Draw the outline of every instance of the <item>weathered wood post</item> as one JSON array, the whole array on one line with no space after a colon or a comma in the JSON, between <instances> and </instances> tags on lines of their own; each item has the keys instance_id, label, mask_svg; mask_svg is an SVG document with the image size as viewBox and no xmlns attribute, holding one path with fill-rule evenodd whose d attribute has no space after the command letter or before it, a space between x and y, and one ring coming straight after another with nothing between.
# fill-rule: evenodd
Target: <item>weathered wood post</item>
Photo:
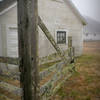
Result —
<instances>
[{"instance_id":1,"label":"weathered wood post","mask_svg":"<svg viewBox=\"0 0 100 100\"><path fill-rule=\"evenodd\" d=\"M72 37L70 35L68 38L68 50L69 48L68 56L71 57L72 55L71 56L72 44Z\"/></svg>"},{"instance_id":2,"label":"weathered wood post","mask_svg":"<svg viewBox=\"0 0 100 100\"><path fill-rule=\"evenodd\" d=\"M68 39L68 46L69 48L72 47L72 36L69 36Z\"/></svg>"},{"instance_id":3,"label":"weathered wood post","mask_svg":"<svg viewBox=\"0 0 100 100\"><path fill-rule=\"evenodd\" d=\"M72 37L70 35L68 38L68 50L69 48L68 53L69 58L70 56L71 62L72 63L74 63L74 58L75 54L74 47L72 45Z\"/></svg>"},{"instance_id":4,"label":"weathered wood post","mask_svg":"<svg viewBox=\"0 0 100 100\"><path fill-rule=\"evenodd\" d=\"M17 0L18 2L18 29L19 45L19 53L20 63L19 67L21 72L21 78L20 83L21 81L21 86L23 89L23 95L22 100L39 100L39 92L38 94L39 90L38 85L39 81L38 68L38 13L37 2L38 4L37 0Z\"/></svg>"},{"instance_id":5,"label":"weathered wood post","mask_svg":"<svg viewBox=\"0 0 100 100\"><path fill-rule=\"evenodd\" d=\"M75 49L76 48L72 47L73 57L75 57Z\"/></svg>"}]
</instances>

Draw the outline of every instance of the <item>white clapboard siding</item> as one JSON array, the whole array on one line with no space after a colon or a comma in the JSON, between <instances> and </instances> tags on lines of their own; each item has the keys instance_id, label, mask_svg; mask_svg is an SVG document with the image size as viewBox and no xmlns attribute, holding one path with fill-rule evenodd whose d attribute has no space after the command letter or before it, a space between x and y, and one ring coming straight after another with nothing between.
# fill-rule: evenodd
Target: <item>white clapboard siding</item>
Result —
<instances>
[{"instance_id":1,"label":"white clapboard siding","mask_svg":"<svg viewBox=\"0 0 100 100\"><path fill-rule=\"evenodd\" d=\"M7 57L18 57L18 37L17 28L13 26L9 26L11 27L7 27ZM16 71L16 67L18 66L14 65L8 64L8 68L11 70Z\"/></svg>"},{"instance_id":2,"label":"white clapboard siding","mask_svg":"<svg viewBox=\"0 0 100 100\"><path fill-rule=\"evenodd\" d=\"M13 27L8 27L7 38L7 56L10 57L18 57L18 39L17 28Z\"/></svg>"}]
</instances>

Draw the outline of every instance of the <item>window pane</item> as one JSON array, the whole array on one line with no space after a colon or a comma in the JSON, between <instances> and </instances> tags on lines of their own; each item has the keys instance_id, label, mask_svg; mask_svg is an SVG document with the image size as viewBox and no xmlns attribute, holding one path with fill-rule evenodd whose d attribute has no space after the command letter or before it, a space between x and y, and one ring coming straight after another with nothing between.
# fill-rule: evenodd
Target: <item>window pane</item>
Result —
<instances>
[{"instance_id":1,"label":"window pane","mask_svg":"<svg viewBox=\"0 0 100 100\"><path fill-rule=\"evenodd\" d=\"M65 44L66 42L66 31L57 31L57 43L60 44Z\"/></svg>"}]
</instances>

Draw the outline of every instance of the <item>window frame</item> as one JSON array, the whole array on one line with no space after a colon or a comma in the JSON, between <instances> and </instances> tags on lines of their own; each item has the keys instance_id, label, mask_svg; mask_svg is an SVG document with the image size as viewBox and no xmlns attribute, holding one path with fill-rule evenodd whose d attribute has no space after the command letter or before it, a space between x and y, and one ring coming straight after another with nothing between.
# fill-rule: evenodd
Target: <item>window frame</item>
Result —
<instances>
[{"instance_id":1,"label":"window frame","mask_svg":"<svg viewBox=\"0 0 100 100\"><path fill-rule=\"evenodd\" d=\"M55 32L55 39L57 44L60 45L68 44L68 30L64 29L57 29ZM57 32L61 32L59 31L66 32L65 35L65 42L63 43L58 43L57 38Z\"/></svg>"}]
</instances>

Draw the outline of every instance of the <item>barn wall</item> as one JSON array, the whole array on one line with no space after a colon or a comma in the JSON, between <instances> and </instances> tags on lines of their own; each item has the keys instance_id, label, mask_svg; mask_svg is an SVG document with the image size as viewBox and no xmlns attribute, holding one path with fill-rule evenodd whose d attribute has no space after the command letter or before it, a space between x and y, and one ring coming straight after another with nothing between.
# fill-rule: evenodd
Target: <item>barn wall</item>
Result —
<instances>
[{"instance_id":1,"label":"barn wall","mask_svg":"<svg viewBox=\"0 0 100 100\"><path fill-rule=\"evenodd\" d=\"M0 43L3 43L1 44L3 45L0 44L0 48L2 48L1 52L2 51L1 53L3 57L4 55L6 58L7 54L7 29L8 31L7 27L11 25L17 25L17 7L15 7L11 9L7 12L0 16L0 29L1 27L0 35L1 39L0 40L2 39L2 42L1 41ZM10 67L8 68L9 67L5 64L1 64L1 66L0 66L2 70L3 71L7 71ZM15 67L11 67L13 69L11 70L15 69Z\"/></svg>"},{"instance_id":2,"label":"barn wall","mask_svg":"<svg viewBox=\"0 0 100 100\"><path fill-rule=\"evenodd\" d=\"M1 33L0 36L0 56L2 56L2 42ZM0 26L0 34L1 32L1 24Z\"/></svg>"},{"instance_id":3,"label":"barn wall","mask_svg":"<svg viewBox=\"0 0 100 100\"><path fill-rule=\"evenodd\" d=\"M59 29L66 29L68 31L68 35L71 36L72 36L73 40L73 46L76 47L75 50L76 55L78 55L82 54L83 41L82 38L82 30L83 26L79 19L77 18L67 4L67 7L64 2L61 0L56 1L54 0L39 0L39 14L48 28L50 32L51 32L53 37L56 38L55 35L55 31ZM7 28L8 25L17 25L17 7L15 7L11 9L7 12L1 16L0 15L1 32L0 34L2 38L2 49L3 47L2 52L3 56L7 56L7 42L6 38ZM55 51L51 44L47 39L43 33L41 29L39 29L39 53L40 57L46 56L52 54L50 53L54 53ZM67 49L67 45L69 44L62 44L64 45L59 45L62 50L63 50Z\"/></svg>"},{"instance_id":4,"label":"barn wall","mask_svg":"<svg viewBox=\"0 0 100 100\"><path fill-rule=\"evenodd\" d=\"M41 17L44 22L48 28L50 32L51 32L53 37L56 38L55 35L55 31L58 29L64 29L68 30L68 35L71 36L72 36L73 40L73 45L75 48L75 53L76 55L80 55L82 54L83 42L83 26L79 19L78 18L72 11L69 7L69 6L65 4L62 0L40 0L39 3L39 15L41 15ZM43 50L41 50L40 54L44 54L42 55L47 54L45 55L52 53L50 52L54 52L54 51L51 45L47 39L45 38L44 37L45 42L43 43L44 45L45 50L41 51ZM65 49L63 50L67 49L67 46L68 44L64 45L59 45L61 49ZM42 37L42 33L41 35L40 39ZM38 43L42 43L42 41L40 40L41 42Z\"/></svg>"},{"instance_id":5,"label":"barn wall","mask_svg":"<svg viewBox=\"0 0 100 100\"><path fill-rule=\"evenodd\" d=\"M3 47L2 53L5 57L7 54L7 27L10 25L17 25L17 8L15 7L13 8L7 12L0 16L1 32L2 38L2 47L3 45L2 49Z\"/></svg>"},{"instance_id":6,"label":"barn wall","mask_svg":"<svg viewBox=\"0 0 100 100\"><path fill-rule=\"evenodd\" d=\"M94 34L91 32L87 32L85 33L84 34L84 41L96 41L100 40L100 33L94 33Z\"/></svg>"}]
</instances>

